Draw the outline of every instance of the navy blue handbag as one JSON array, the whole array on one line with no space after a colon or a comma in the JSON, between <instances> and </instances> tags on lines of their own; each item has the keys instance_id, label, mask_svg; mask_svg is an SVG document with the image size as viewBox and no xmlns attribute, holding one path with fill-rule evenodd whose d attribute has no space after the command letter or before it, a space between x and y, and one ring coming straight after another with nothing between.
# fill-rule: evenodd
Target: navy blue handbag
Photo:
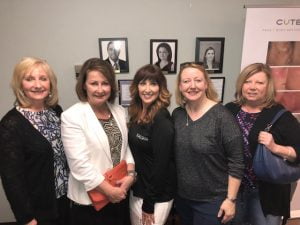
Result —
<instances>
[{"instance_id":1,"label":"navy blue handbag","mask_svg":"<svg viewBox=\"0 0 300 225\"><path fill-rule=\"evenodd\" d=\"M270 182L270 183L285 184L291 183L297 181L300 177L300 164L292 163L281 157L272 153L266 146L262 144L258 144L254 157L253 162L253 166L254 172L259 180ZM269 131L272 126L281 116L286 110L282 108L275 116L271 122L264 131Z\"/></svg>"}]
</instances>

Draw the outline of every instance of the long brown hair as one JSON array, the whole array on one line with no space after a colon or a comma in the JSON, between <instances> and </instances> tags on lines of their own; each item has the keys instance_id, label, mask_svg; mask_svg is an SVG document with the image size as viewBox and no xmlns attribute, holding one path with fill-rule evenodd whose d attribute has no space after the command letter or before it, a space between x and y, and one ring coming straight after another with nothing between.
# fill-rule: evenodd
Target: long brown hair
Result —
<instances>
[{"instance_id":1,"label":"long brown hair","mask_svg":"<svg viewBox=\"0 0 300 225\"><path fill-rule=\"evenodd\" d=\"M160 68L156 66L151 64L147 64L139 69L136 73L134 77L133 81L130 87L130 94L132 99L128 110L130 118L130 122L129 125L133 123L150 123L153 119L156 114L161 108L170 106L170 99L171 95L167 88L167 84L166 79ZM139 95L138 86L141 81L145 81L147 80L156 82L159 86L159 96L147 109L146 115L142 119L141 117L143 109L142 101Z\"/></svg>"}]
</instances>

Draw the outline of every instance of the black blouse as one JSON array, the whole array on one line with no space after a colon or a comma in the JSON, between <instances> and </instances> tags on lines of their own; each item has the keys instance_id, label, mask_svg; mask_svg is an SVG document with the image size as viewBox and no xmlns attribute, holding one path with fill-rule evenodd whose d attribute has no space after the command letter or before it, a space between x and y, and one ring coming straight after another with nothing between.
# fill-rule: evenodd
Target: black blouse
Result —
<instances>
[{"instance_id":1,"label":"black blouse","mask_svg":"<svg viewBox=\"0 0 300 225\"><path fill-rule=\"evenodd\" d=\"M167 109L161 109L154 118L154 121L148 124L132 124L129 128L129 144L135 161L135 165L138 176L137 181L133 186L133 195L144 199L142 209L145 213L154 213L154 204L157 202L163 202L171 200L174 196L176 185L173 145L174 130L170 115Z\"/></svg>"}]
</instances>

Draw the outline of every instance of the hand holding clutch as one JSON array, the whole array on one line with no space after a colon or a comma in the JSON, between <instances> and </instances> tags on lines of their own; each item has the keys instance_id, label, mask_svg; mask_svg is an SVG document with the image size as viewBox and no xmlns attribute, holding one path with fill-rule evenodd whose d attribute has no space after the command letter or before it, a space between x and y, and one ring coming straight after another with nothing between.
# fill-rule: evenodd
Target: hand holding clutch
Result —
<instances>
[{"instance_id":1,"label":"hand holding clutch","mask_svg":"<svg viewBox=\"0 0 300 225\"><path fill-rule=\"evenodd\" d=\"M108 171L104 174L105 180L106 181L113 186L116 187L118 186L117 181L121 179L126 176L127 176L127 164L125 160L122 160L119 164L112 169ZM87 192L90 198L95 209L96 210L98 211L108 204L110 202L107 196L95 189L92 190Z\"/></svg>"}]
</instances>

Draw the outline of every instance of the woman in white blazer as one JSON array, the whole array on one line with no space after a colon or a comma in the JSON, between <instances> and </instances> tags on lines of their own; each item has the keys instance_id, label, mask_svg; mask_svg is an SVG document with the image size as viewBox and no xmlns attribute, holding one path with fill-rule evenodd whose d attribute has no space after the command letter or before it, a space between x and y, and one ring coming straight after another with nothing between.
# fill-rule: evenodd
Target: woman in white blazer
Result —
<instances>
[{"instance_id":1,"label":"woman in white blazer","mask_svg":"<svg viewBox=\"0 0 300 225\"><path fill-rule=\"evenodd\" d=\"M125 200L128 190L135 180L134 161L127 142L127 131L125 110L121 106L113 104L116 96L116 88L115 75L112 67L106 62L97 58L91 58L84 63L81 69L76 86L76 91L80 102L72 106L62 114L62 138L67 158L70 168L70 175L68 189L68 196L72 202L71 216L72 218L72 225L90 225L111 224L116 225L124 223L128 217L128 202ZM128 175L119 181L119 186L115 187L109 184L104 178L103 174L118 164L124 159L127 163L127 167ZM87 193L89 190L96 190L106 195L110 203L99 211L95 210Z\"/></svg>"}]
</instances>

